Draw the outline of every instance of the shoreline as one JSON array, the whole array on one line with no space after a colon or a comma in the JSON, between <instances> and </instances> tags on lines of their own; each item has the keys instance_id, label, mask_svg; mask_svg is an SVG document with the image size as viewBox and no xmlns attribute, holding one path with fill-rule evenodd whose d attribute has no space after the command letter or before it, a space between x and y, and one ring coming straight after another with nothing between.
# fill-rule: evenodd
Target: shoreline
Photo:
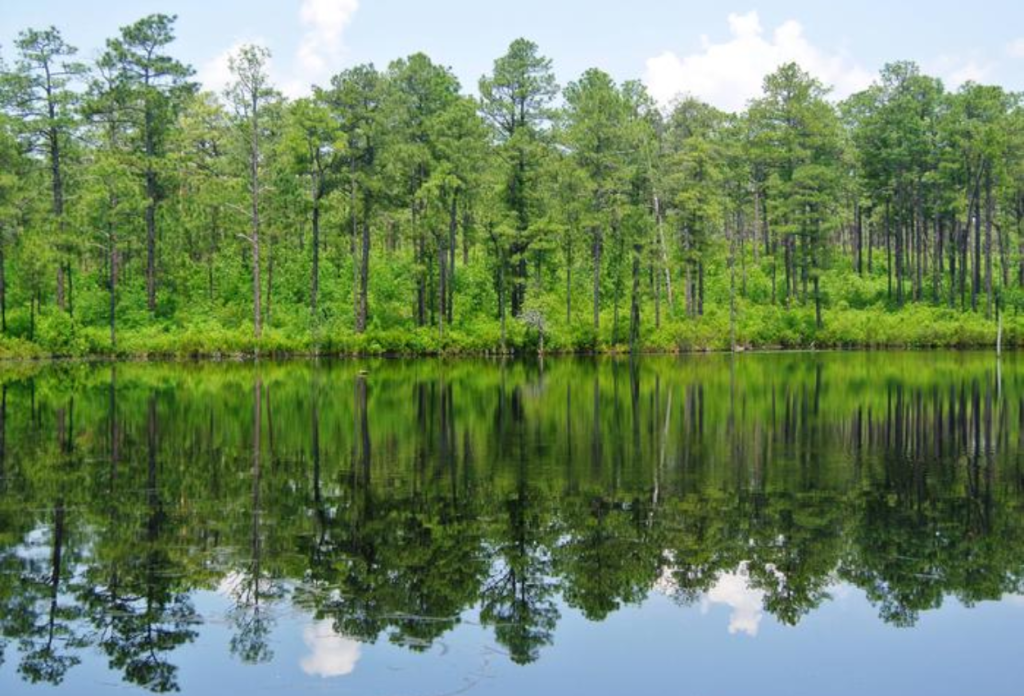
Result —
<instances>
[{"instance_id":1,"label":"shoreline","mask_svg":"<svg viewBox=\"0 0 1024 696\"><path fill-rule=\"evenodd\" d=\"M243 351L109 353L90 353L78 355L65 355L52 353L0 357L0 366L28 364L146 363L168 363L290 361L336 360L341 361L374 360L447 360L454 359L515 360L549 358L629 358L635 356L627 349L605 349L592 351L546 350L470 351L464 350L421 352L390 351L370 352L312 351ZM717 348L676 350L643 348L634 355L639 358L659 358L693 356L801 354L926 353L946 352L957 353L996 353L995 342L990 344L936 345L877 344L832 346L773 346L739 347L733 350ZM1002 352L1010 355L1024 352L1024 346L1004 343Z\"/></svg>"}]
</instances>

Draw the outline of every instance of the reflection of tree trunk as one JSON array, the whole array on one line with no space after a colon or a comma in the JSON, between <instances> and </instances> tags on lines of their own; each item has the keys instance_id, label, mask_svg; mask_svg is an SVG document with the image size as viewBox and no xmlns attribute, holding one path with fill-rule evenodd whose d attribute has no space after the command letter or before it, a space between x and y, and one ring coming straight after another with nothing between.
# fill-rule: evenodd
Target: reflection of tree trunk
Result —
<instances>
[{"instance_id":1,"label":"reflection of tree trunk","mask_svg":"<svg viewBox=\"0 0 1024 696\"><path fill-rule=\"evenodd\" d=\"M262 420L261 416L262 384L261 376L257 374L254 386L253 409L252 463L251 516L251 552L254 608L259 609L259 600L261 565L260 510L261 448L261 442Z\"/></svg>"},{"instance_id":2,"label":"reflection of tree trunk","mask_svg":"<svg viewBox=\"0 0 1024 696\"><path fill-rule=\"evenodd\" d=\"M116 397L117 379L117 366L112 364L110 382L108 389L108 411L110 446L110 470L109 493L113 496L119 460L119 433L117 415L117 401Z\"/></svg>"},{"instance_id":3,"label":"reflection of tree trunk","mask_svg":"<svg viewBox=\"0 0 1024 696\"><path fill-rule=\"evenodd\" d=\"M266 389L266 399L267 403L266 408L267 416L268 444L270 456L270 463L272 467L277 461L277 456L275 442L275 433L272 406L272 391L269 384Z\"/></svg>"},{"instance_id":4,"label":"reflection of tree trunk","mask_svg":"<svg viewBox=\"0 0 1024 696\"><path fill-rule=\"evenodd\" d=\"M158 432L157 409L157 403L155 394L151 394L148 399L147 420L147 496L150 512L148 527L148 539L151 543L155 541L159 533L159 524L160 520L157 467L157 438Z\"/></svg>"},{"instance_id":5,"label":"reflection of tree trunk","mask_svg":"<svg viewBox=\"0 0 1024 696\"><path fill-rule=\"evenodd\" d=\"M668 442L672 408L672 392L670 389L667 394L666 409L660 443L660 455L655 470L655 484L653 494L653 508L656 509L660 500L660 493L662 473L667 463L666 444Z\"/></svg>"},{"instance_id":6,"label":"reflection of tree trunk","mask_svg":"<svg viewBox=\"0 0 1024 696\"><path fill-rule=\"evenodd\" d=\"M50 602L48 622L48 631L47 650L51 650L55 634L56 619L58 607L58 599L62 570L62 561L65 530L65 507L63 497L59 497L55 503L54 516L53 542L51 559L50 592Z\"/></svg>"},{"instance_id":7,"label":"reflection of tree trunk","mask_svg":"<svg viewBox=\"0 0 1024 696\"><path fill-rule=\"evenodd\" d=\"M370 481L371 443L368 420L368 411L367 404L368 394L366 376L361 374L356 377L356 404L360 443L358 463L363 483L368 489Z\"/></svg>"},{"instance_id":8,"label":"reflection of tree trunk","mask_svg":"<svg viewBox=\"0 0 1024 696\"><path fill-rule=\"evenodd\" d=\"M603 457L601 420L600 411L600 393L599 370L594 369L592 405L591 452L591 463L592 471L598 471L601 465Z\"/></svg>"},{"instance_id":9,"label":"reflection of tree trunk","mask_svg":"<svg viewBox=\"0 0 1024 696\"><path fill-rule=\"evenodd\" d=\"M321 466L320 433L319 393L318 384L314 380L315 387L312 398L311 437L311 453L313 469L313 495L314 509L319 529L319 534L317 544L317 558L321 555L327 536L327 516L323 502Z\"/></svg>"},{"instance_id":10,"label":"reflection of tree trunk","mask_svg":"<svg viewBox=\"0 0 1024 696\"><path fill-rule=\"evenodd\" d=\"M313 466L313 486L314 501L319 512L322 501L321 482L320 434L319 427L319 412L318 399L315 393L312 402L311 439L311 454Z\"/></svg>"},{"instance_id":11,"label":"reflection of tree trunk","mask_svg":"<svg viewBox=\"0 0 1024 696\"><path fill-rule=\"evenodd\" d=\"M4 384L0 390L0 493L6 489L6 472L5 468L6 458L6 431L7 409L7 401L8 385Z\"/></svg>"},{"instance_id":12,"label":"reflection of tree trunk","mask_svg":"<svg viewBox=\"0 0 1024 696\"><path fill-rule=\"evenodd\" d=\"M629 364L631 414L633 457L633 461L638 462L642 461L641 447L640 406L640 389L639 368L635 359L631 357Z\"/></svg>"}]
</instances>

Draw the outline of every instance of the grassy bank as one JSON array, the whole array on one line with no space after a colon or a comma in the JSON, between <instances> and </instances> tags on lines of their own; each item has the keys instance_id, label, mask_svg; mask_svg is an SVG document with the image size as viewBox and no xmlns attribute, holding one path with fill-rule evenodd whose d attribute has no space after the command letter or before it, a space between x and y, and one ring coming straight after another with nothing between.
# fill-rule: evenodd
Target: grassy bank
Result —
<instances>
[{"instance_id":1,"label":"grassy bank","mask_svg":"<svg viewBox=\"0 0 1024 696\"><path fill-rule=\"evenodd\" d=\"M268 328L257 342L248 326L227 327L209 320L183 324L165 323L120 330L116 347L112 346L107 329L80 325L72 318L54 312L40 317L34 339L0 336L0 359L31 359L96 356L130 358L239 356L257 353L265 355L416 355L501 353L501 324L496 320L477 321L467 327L459 326L441 335L436 328L402 329L369 328L362 336L344 327L324 326L317 332L294 327ZM822 329L817 328L813 308L785 308L739 304L734 330L730 328L729 312L715 306L701 318L664 320L658 328L651 319L643 327L641 343L643 351L663 353L728 350L735 334L735 344L746 349L872 348L978 348L996 345L997 323L981 315L922 305L891 311L881 306L865 309L835 308L825 311ZM550 353L622 352L628 349L628 323L620 315L617 333L613 313L606 311L599 334L589 324L552 321L545 329L544 350ZM540 342L539 331L518 320L509 320L506 328L505 351L516 353L536 353ZM1024 346L1024 316L1004 316L1003 341L1007 348Z\"/></svg>"}]
</instances>

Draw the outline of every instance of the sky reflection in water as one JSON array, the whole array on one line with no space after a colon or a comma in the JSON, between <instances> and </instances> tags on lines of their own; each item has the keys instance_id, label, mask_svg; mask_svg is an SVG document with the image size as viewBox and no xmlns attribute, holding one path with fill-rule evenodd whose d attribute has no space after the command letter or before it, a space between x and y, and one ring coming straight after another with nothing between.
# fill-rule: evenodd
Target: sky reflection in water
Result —
<instances>
[{"instance_id":1,"label":"sky reflection in water","mask_svg":"<svg viewBox=\"0 0 1024 696\"><path fill-rule=\"evenodd\" d=\"M0 689L1 693L147 691L288 693L308 686L361 694L623 692L1014 694L1017 639L1024 608L1024 475L1021 470L1024 364L1008 355L998 372L989 354L885 354L718 355L641 361L589 360L243 364L10 366L0 377Z\"/></svg>"}]
</instances>

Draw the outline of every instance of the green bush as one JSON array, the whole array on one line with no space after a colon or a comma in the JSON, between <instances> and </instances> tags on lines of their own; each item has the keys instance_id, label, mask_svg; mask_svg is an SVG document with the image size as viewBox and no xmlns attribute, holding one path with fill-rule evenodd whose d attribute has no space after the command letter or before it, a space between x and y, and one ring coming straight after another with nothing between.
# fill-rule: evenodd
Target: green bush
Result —
<instances>
[{"instance_id":1,"label":"green bush","mask_svg":"<svg viewBox=\"0 0 1024 696\"><path fill-rule=\"evenodd\" d=\"M38 316L36 330L36 343L47 352L55 356L64 357L78 356L86 354L90 344L82 335L75 321L68 313L58 310L51 310Z\"/></svg>"}]
</instances>

